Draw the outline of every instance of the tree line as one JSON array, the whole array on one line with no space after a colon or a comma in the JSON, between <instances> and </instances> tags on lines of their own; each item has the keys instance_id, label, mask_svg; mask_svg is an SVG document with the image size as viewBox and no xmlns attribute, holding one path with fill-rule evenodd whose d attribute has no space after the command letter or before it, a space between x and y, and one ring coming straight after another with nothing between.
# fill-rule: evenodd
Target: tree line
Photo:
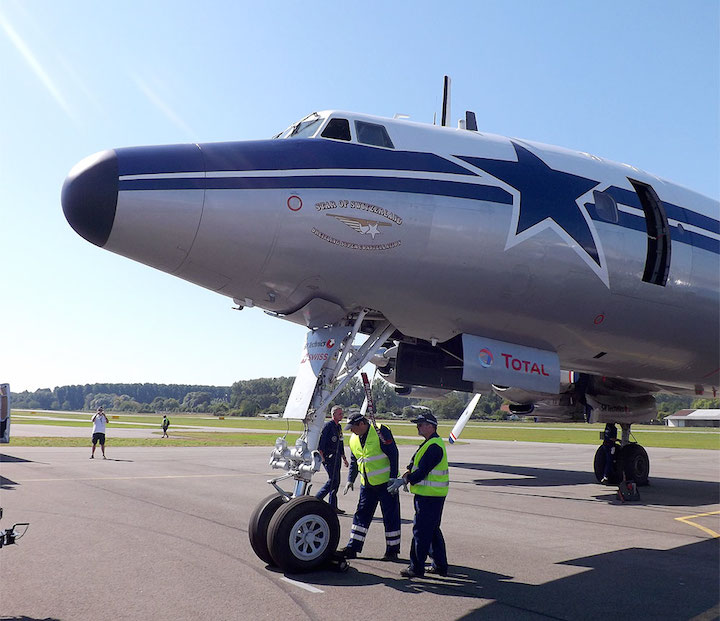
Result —
<instances>
[{"instance_id":1,"label":"tree line","mask_svg":"<svg viewBox=\"0 0 720 621\"><path fill-rule=\"evenodd\" d=\"M102 406L109 411L145 413L180 412L206 413L231 416L253 416L283 413L295 377L278 377L239 381L230 386L216 386L140 383L102 383L64 386L11 393L12 407L32 410L93 411ZM450 393L440 400L420 401L398 395L391 386L378 377L373 383L373 398L378 414L393 414L409 416L417 404L430 407L438 418L458 418L471 396L460 393ZM333 402L348 409L361 407L365 396L362 380L355 377ZM503 400L493 394L482 398L476 411L477 415L501 417L505 414L499 410Z\"/></svg>"},{"instance_id":2,"label":"tree line","mask_svg":"<svg viewBox=\"0 0 720 621\"><path fill-rule=\"evenodd\" d=\"M12 407L26 409L93 411L102 406L109 411L145 413L190 412L232 416L253 416L283 413L295 377L279 377L238 381L230 386L136 383L104 383L64 386L10 394ZM457 419L472 396L465 393L452 392L439 399L424 401L401 396L384 380L377 378L373 383L373 397L378 413L382 415L394 414L409 417L417 405L429 407L439 419ZM681 409L694 408L720 408L720 399L696 399L659 393L656 397L658 405L658 420ZM475 418L496 419L508 418L509 413L501 409L502 399L494 394L482 395L475 412ZM360 407L365 397L363 385L359 378L354 378L333 402L348 409Z\"/></svg>"}]
</instances>

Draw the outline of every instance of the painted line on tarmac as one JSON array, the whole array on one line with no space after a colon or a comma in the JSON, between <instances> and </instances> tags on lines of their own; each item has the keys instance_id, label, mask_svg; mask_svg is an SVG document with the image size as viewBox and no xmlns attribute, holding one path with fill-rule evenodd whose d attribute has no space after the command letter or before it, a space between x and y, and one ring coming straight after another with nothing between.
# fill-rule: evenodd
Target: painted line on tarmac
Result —
<instances>
[{"instance_id":1,"label":"painted line on tarmac","mask_svg":"<svg viewBox=\"0 0 720 621\"><path fill-rule=\"evenodd\" d=\"M281 578L286 582L299 587L308 591L312 593L324 593L324 591L310 585L290 579L286 577Z\"/></svg>"},{"instance_id":2,"label":"painted line on tarmac","mask_svg":"<svg viewBox=\"0 0 720 621\"><path fill-rule=\"evenodd\" d=\"M698 528L709 535L714 538L719 538L720 534L704 526L691 521L692 519L697 518L720 514L720 511L711 512L675 518L675 520L685 523Z\"/></svg>"},{"instance_id":3,"label":"painted line on tarmac","mask_svg":"<svg viewBox=\"0 0 720 621\"><path fill-rule=\"evenodd\" d=\"M17 483L44 482L61 482L65 481L70 482L74 481L129 480L165 479L200 478L240 477L247 476L247 474L237 473L227 474L188 475L166 475L144 476L110 477L90 477L68 478L54 478L32 479L17 479Z\"/></svg>"}]
</instances>

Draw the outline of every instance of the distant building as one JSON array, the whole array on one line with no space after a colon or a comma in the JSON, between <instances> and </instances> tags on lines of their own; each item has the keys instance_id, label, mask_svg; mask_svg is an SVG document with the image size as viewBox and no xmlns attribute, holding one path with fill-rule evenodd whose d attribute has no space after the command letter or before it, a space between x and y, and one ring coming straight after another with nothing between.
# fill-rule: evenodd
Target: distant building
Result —
<instances>
[{"instance_id":1,"label":"distant building","mask_svg":"<svg viewBox=\"0 0 720 621\"><path fill-rule=\"evenodd\" d=\"M672 415L664 417L666 424L671 427L720 427L720 409L699 409L695 410L689 409L683 409Z\"/></svg>"}]
</instances>

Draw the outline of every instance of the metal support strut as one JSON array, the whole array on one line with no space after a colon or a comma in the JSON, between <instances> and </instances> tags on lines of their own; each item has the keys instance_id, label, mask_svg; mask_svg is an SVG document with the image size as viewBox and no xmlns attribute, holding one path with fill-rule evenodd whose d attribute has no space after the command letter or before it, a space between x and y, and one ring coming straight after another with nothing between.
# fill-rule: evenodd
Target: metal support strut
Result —
<instances>
[{"instance_id":1,"label":"metal support strut","mask_svg":"<svg viewBox=\"0 0 720 621\"><path fill-rule=\"evenodd\" d=\"M308 338L315 337L323 331L334 332L343 327L347 330L338 349L327 358L317 374L312 395L304 420L304 431L293 448L288 448L285 438L278 438L270 460L270 465L274 468L283 468L289 472L268 482L282 493L288 495L279 488L278 481L292 477L295 481L293 497L303 496L309 492L312 475L320 469L321 459L317 449L321 432L325 421L325 413L330 403L383 345L394 331L394 327L386 320L379 323L374 331L360 347L356 349L352 345L370 309L363 309L356 317L348 319L343 323L309 332ZM295 393L298 382L312 382L313 376L309 380L299 372L294 384L291 396ZM304 360L303 364L310 364Z\"/></svg>"}]
</instances>

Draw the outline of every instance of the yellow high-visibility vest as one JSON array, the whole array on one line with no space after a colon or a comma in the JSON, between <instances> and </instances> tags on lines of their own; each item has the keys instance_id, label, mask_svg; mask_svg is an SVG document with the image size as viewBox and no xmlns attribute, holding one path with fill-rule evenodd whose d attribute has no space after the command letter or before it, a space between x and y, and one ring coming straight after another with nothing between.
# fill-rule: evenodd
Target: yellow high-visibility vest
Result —
<instances>
[{"instance_id":1,"label":"yellow high-visibility vest","mask_svg":"<svg viewBox=\"0 0 720 621\"><path fill-rule=\"evenodd\" d=\"M439 463L429 473L426 478L416 484L411 484L410 491L416 494L426 496L447 496L449 489L449 468L446 449L443 440L438 436L427 441L419 448L414 457L412 472L417 470L422 457L430 446L437 445L442 449L443 456Z\"/></svg>"},{"instance_id":2,"label":"yellow high-visibility vest","mask_svg":"<svg viewBox=\"0 0 720 621\"><path fill-rule=\"evenodd\" d=\"M369 426L364 447L360 442L360 438L357 434L353 433L350 438L349 444L351 449L357 460L359 472L370 485L378 485L388 482L390 477L390 461L387 455L381 449L379 436L373 425Z\"/></svg>"}]
</instances>

